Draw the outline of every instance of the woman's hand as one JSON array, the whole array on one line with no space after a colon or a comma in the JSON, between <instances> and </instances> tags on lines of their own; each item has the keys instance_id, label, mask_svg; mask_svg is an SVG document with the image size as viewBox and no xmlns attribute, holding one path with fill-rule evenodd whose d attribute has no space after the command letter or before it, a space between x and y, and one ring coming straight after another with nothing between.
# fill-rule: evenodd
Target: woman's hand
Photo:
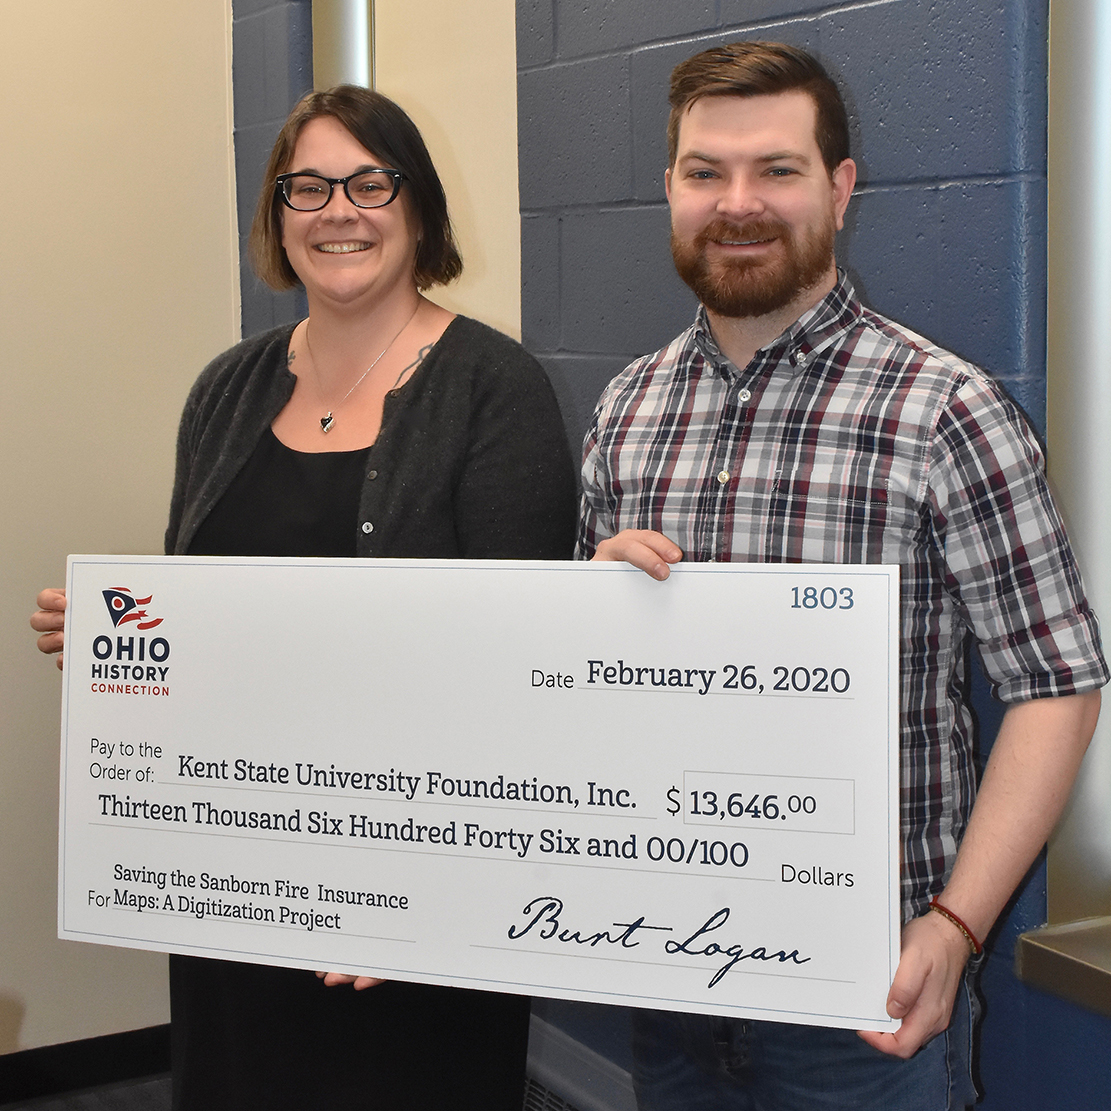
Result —
<instances>
[{"instance_id":1,"label":"woman's hand","mask_svg":"<svg viewBox=\"0 0 1111 1111\"><path fill-rule=\"evenodd\" d=\"M41 634L37 641L37 646L40 651L47 654L57 653L57 667L61 670L63 665L64 615L67 600L65 590L57 588L49 588L40 592L36 600L39 609L31 617L30 624L33 629Z\"/></svg>"},{"instance_id":2,"label":"woman's hand","mask_svg":"<svg viewBox=\"0 0 1111 1111\"><path fill-rule=\"evenodd\" d=\"M325 985L329 987L351 984L357 992L386 982L382 979L369 976L357 976L332 972L326 972L317 971L316 976L324 981Z\"/></svg>"}]
</instances>

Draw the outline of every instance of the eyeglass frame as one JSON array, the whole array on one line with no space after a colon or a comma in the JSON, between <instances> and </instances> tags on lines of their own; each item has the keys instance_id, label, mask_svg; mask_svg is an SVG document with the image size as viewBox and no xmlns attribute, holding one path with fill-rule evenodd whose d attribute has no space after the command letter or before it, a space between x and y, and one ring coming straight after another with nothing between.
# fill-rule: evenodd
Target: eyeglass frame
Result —
<instances>
[{"instance_id":1,"label":"eyeglass frame","mask_svg":"<svg viewBox=\"0 0 1111 1111\"><path fill-rule=\"evenodd\" d=\"M303 212L318 212L327 207L334 195L334 187L342 184L345 195L352 205L364 210L368 210L385 207L393 202L398 196L402 184L408 176L402 171L380 167L368 167L342 178L332 178L310 171L291 172L278 175L275 180L274 187L282 202L292 211ZM380 204L370 205L362 205L352 197L348 188L348 182L368 173L381 173L390 176L394 182L393 190L389 198ZM286 195L284 182L296 177L311 177L329 183L329 195L323 204L316 208L304 209L295 207Z\"/></svg>"}]
</instances>

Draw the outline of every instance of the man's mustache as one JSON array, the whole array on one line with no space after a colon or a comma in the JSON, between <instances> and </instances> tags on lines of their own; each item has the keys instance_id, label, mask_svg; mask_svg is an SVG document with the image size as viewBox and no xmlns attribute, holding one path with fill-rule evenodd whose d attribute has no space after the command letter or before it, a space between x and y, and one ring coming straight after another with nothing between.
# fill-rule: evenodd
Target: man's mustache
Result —
<instances>
[{"instance_id":1,"label":"man's mustache","mask_svg":"<svg viewBox=\"0 0 1111 1111\"><path fill-rule=\"evenodd\" d=\"M765 219L748 221L739 224L723 220L717 220L707 225L696 237L696 245L701 247L711 242L720 243L726 242L743 243L765 241L789 236L791 230L783 221Z\"/></svg>"}]
</instances>

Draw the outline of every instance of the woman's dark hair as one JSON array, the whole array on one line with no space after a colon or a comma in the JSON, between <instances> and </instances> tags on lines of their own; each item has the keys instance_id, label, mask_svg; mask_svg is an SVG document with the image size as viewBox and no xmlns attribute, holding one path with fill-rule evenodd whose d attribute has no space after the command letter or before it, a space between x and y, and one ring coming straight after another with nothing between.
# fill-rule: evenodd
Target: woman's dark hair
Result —
<instances>
[{"instance_id":1,"label":"woman's dark hair","mask_svg":"<svg viewBox=\"0 0 1111 1111\"><path fill-rule=\"evenodd\" d=\"M413 276L420 290L452 281L462 272L462 262L452 230L444 191L419 130L407 114L389 98L360 86L341 85L328 90L308 94L297 103L278 135L268 163L249 238L249 257L258 276L275 290L287 290L301 284L282 247L282 203L274 184L279 174L289 171L300 132L310 120L327 117L336 119L367 150L385 162L384 167L404 172L403 195L406 190L419 226L419 237Z\"/></svg>"}]
</instances>

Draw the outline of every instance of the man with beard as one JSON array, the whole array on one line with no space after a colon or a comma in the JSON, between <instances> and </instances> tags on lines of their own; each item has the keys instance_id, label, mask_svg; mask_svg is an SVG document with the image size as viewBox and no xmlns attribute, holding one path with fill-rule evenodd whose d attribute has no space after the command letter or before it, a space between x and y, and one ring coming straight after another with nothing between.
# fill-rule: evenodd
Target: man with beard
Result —
<instances>
[{"instance_id":1,"label":"man with beard","mask_svg":"<svg viewBox=\"0 0 1111 1111\"><path fill-rule=\"evenodd\" d=\"M985 373L859 304L847 277L834 266L833 245L855 183L845 110L835 84L810 54L781 44L748 42L704 51L672 73L667 188L675 266L703 303L692 326L666 348L629 366L603 393L585 444L579 557L628 561L662 581L679 559L710 561L885 563L901 566L900 742L903 951L886 1006L901 1025L895 1033L860 1032L644 1010L635 1020L636 1085L643 1111L837 1108L938 1111L973 1103L969 1048L974 1015L965 969L1055 824L1094 728L1107 669L1073 557L1044 478L1041 450L1019 409ZM1008 707L977 796L965 659L973 638L994 692Z\"/></svg>"}]
</instances>

